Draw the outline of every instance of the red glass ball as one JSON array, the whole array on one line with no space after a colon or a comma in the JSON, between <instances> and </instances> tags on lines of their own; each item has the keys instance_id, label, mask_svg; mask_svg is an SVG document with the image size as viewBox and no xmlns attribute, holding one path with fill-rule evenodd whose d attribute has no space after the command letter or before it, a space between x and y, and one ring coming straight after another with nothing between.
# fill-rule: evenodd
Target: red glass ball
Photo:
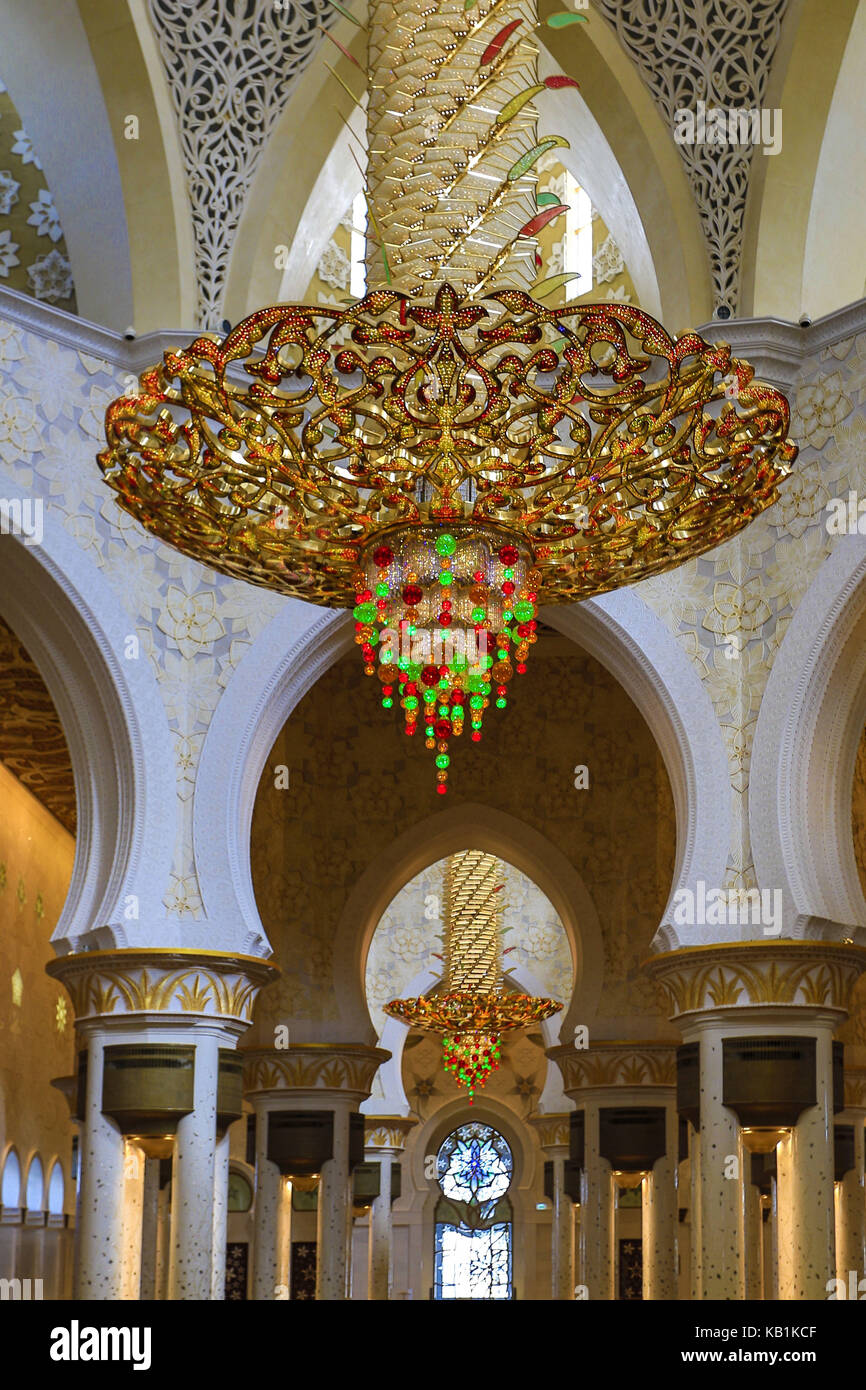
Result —
<instances>
[{"instance_id":1,"label":"red glass ball","mask_svg":"<svg viewBox=\"0 0 866 1390\"><path fill-rule=\"evenodd\" d=\"M515 584L511 581L505 581L502 585L502 590L505 595L509 595L513 594L515 590Z\"/></svg>"},{"instance_id":2,"label":"red glass ball","mask_svg":"<svg viewBox=\"0 0 866 1390\"><path fill-rule=\"evenodd\" d=\"M516 547L507 544L500 547L498 554L499 559L503 565L510 566L516 564L519 558L519 553Z\"/></svg>"},{"instance_id":3,"label":"red glass ball","mask_svg":"<svg viewBox=\"0 0 866 1390\"><path fill-rule=\"evenodd\" d=\"M422 669L420 677L421 681L428 687L435 685L439 679L439 668L432 665L428 665Z\"/></svg>"},{"instance_id":4,"label":"red glass ball","mask_svg":"<svg viewBox=\"0 0 866 1390\"><path fill-rule=\"evenodd\" d=\"M380 545L373 553L373 559L376 565L381 568L390 565L394 557L392 549L387 545Z\"/></svg>"},{"instance_id":5,"label":"red glass ball","mask_svg":"<svg viewBox=\"0 0 866 1390\"><path fill-rule=\"evenodd\" d=\"M423 592L420 586L412 584L408 584L403 587L402 594L403 600L407 605L414 606L421 602L423 596Z\"/></svg>"},{"instance_id":6,"label":"red glass ball","mask_svg":"<svg viewBox=\"0 0 866 1390\"><path fill-rule=\"evenodd\" d=\"M519 636L524 638L529 636L532 630L528 624L523 623L518 625L517 630Z\"/></svg>"},{"instance_id":7,"label":"red glass ball","mask_svg":"<svg viewBox=\"0 0 866 1390\"><path fill-rule=\"evenodd\" d=\"M450 721L445 719L436 720L434 727L437 739L445 739L449 737L452 731Z\"/></svg>"},{"instance_id":8,"label":"red glass ball","mask_svg":"<svg viewBox=\"0 0 866 1390\"><path fill-rule=\"evenodd\" d=\"M439 616L439 621L441 625L446 627L451 625L453 618L451 613L443 610L443 611Z\"/></svg>"},{"instance_id":9,"label":"red glass ball","mask_svg":"<svg viewBox=\"0 0 866 1390\"><path fill-rule=\"evenodd\" d=\"M447 790L447 786L443 783L444 784L438 784L436 789L438 794L442 795L446 794Z\"/></svg>"},{"instance_id":10,"label":"red glass ball","mask_svg":"<svg viewBox=\"0 0 866 1390\"><path fill-rule=\"evenodd\" d=\"M474 731L471 736L472 740L476 742L481 741L481 731Z\"/></svg>"}]
</instances>

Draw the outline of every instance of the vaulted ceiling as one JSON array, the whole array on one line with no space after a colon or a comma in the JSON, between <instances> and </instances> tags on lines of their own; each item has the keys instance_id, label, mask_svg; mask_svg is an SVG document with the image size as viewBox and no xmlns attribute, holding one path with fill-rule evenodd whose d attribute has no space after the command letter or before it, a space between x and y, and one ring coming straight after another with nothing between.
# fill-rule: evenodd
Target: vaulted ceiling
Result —
<instances>
[{"instance_id":1,"label":"vaulted ceiling","mask_svg":"<svg viewBox=\"0 0 866 1390\"><path fill-rule=\"evenodd\" d=\"M329 62L360 98L361 74L322 37L325 27L363 63L365 34L327 0L99 0L0 0L0 76L37 154L65 236L81 314L115 328L217 327L289 292L301 296L359 180L345 145L344 117L363 129L363 117L328 70ZM677 332L708 321L714 311L812 318L863 296L866 264L866 148L856 116L866 47L866 0L612 0L590 0L588 24L546 34L541 63L577 77L580 93L548 93L539 109L546 128L561 129L572 142L567 161L626 257L642 304ZM783 117L779 150L676 142L677 111L699 104L731 110L762 107ZM562 8L562 0L539 0L542 14ZM364 0L348 4L363 22ZM289 247L289 270L275 252Z\"/></svg>"}]
</instances>

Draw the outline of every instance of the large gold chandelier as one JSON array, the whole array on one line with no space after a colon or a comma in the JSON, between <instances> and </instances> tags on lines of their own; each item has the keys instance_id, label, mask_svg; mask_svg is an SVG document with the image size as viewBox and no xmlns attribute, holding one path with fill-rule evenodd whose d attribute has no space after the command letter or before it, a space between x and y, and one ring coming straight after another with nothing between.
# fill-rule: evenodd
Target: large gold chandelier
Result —
<instances>
[{"instance_id":1,"label":"large gold chandelier","mask_svg":"<svg viewBox=\"0 0 866 1390\"><path fill-rule=\"evenodd\" d=\"M492 855L470 849L451 857L446 868L444 915L445 989L442 993L388 1002L384 1012L417 1029L442 1035L444 1064L459 1085L467 1089L471 1105L475 1094L499 1067L502 1051L502 1036L546 1019L563 1008L558 1001L505 991L502 968L502 900L501 865Z\"/></svg>"},{"instance_id":2,"label":"large gold chandelier","mask_svg":"<svg viewBox=\"0 0 866 1390\"><path fill-rule=\"evenodd\" d=\"M379 675L384 707L400 706L407 734L421 729L436 757L438 791L446 791L450 740L467 726L477 742L485 708L506 706L509 681L525 669L539 604L580 600L673 567L727 540L773 502L797 452L787 438L790 411L784 395L754 379L751 367L693 333L675 339L641 309L617 303L545 306L549 284L535 287L535 232L564 209L535 204L536 164L545 150L568 143L558 136L538 137L532 98L548 86L576 85L567 76L537 82L536 0L371 0L368 42L368 293L343 308L285 304L259 310L219 340L206 333L141 376L139 392L109 406L100 467L123 507L160 538L217 570L320 604L352 607L366 672ZM566 11L547 23L579 22Z\"/></svg>"}]
</instances>

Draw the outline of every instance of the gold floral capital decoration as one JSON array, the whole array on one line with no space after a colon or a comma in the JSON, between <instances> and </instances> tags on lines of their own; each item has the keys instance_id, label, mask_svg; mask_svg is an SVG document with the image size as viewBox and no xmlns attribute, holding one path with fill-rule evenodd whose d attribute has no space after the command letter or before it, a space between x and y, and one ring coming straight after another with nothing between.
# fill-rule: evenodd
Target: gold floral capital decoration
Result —
<instances>
[{"instance_id":1,"label":"gold floral capital decoration","mask_svg":"<svg viewBox=\"0 0 866 1390\"><path fill-rule=\"evenodd\" d=\"M417 1126L418 1120L412 1116L385 1116L371 1115L366 1118L365 1131L365 1146L370 1149L402 1151L408 1134Z\"/></svg>"},{"instance_id":2,"label":"gold floral capital decoration","mask_svg":"<svg viewBox=\"0 0 866 1390\"><path fill-rule=\"evenodd\" d=\"M866 947L828 941L778 940L772 942L744 941L692 947L653 956L643 963L643 969L665 989L673 1005L674 1017L719 1009L743 1009L756 1006L810 1007L846 1013L852 988L866 966Z\"/></svg>"},{"instance_id":3,"label":"gold floral capital decoration","mask_svg":"<svg viewBox=\"0 0 866 1390\"><path fill-rule=\"evenodd\" d=\"M539 1113L530 1117L529 1122L536 1131L541 1147L546 1150L564 1148L568 1149L570 1136L570 1111L560 1113Z\"/></svg>"},{"instance_id":4,"label":"gold floral capital decoration","mask_svg":"<svg viewBox=\"0 0 866 1390\"><path fill-rule=\"evenodd\" d=\"M559 1066L566 1094L596 1088L625 1087L672 1086L676 1084L674 1043L657 1041L601 1041L588 1048L577 1048L572 1044L555 1046L545 1054Z\"/></svg>"},{"instance_id":5,"label":"gold floral capital decoration","mask_svg":"<svg viewBox=\"0 0 866 1390\"><path fill-rule=\"evenodd\" d=\"M285 1090L314 1092L339 1091L358 1101L365 1099L370 1095L376 1071L392 1055L388 1050L356 1044L328 1044L306 1043L292 1046L286 1049L240 1049L244 1059L244 1088L246 1094Z\"/></svg>"},{"instance_id":6,"label":"gold floral capital decoration","mask_svg":"<svg viewBox=\"0 0 866 1390\"><path fill-rule=\"evenodd\" d=\"M147 1013L199 1014L251 1022L253 1005L259 990L277 977L279 967L259 957L187 949L147 950L133 948L68 954L48 963L47 974L61 981L71 996L77 1024L93 1016Z\"/></svg>"}]
</instances>

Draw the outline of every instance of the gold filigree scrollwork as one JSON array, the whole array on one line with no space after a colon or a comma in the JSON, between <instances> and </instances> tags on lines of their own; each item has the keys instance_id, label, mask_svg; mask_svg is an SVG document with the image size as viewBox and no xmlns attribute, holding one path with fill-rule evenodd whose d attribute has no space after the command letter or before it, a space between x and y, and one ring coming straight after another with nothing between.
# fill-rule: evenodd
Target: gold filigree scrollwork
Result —
<instances>
[{"instance_id":1,"label":"gold filigree scrollwork","mask_svg":"<svg viewBox=\"0 0 866 1390\"><path fill-rule=\"evenodd\" d=\"M774 501L797 451L787 439L789 404L777 390L754 381L752 368L692 333L674 341L657 322L635 307L609 303L548 309L520 290L499 290L478 301L463 301L445 284L432 302L416 302L393 290L376 290L345 310L286 304L259 311L240 323L221 343L204 336L141 376L141 392L110 404L100 465L121 506L175 548L223 572L322 604L352 605L358 565L368 541L393 530L433 525L487 527L525 543L539 572L539 602L579 600L665 570L726 541ZM331 339L338 329L349 330L352 345L336 349Z\"/></svg>"}]
</instances>

